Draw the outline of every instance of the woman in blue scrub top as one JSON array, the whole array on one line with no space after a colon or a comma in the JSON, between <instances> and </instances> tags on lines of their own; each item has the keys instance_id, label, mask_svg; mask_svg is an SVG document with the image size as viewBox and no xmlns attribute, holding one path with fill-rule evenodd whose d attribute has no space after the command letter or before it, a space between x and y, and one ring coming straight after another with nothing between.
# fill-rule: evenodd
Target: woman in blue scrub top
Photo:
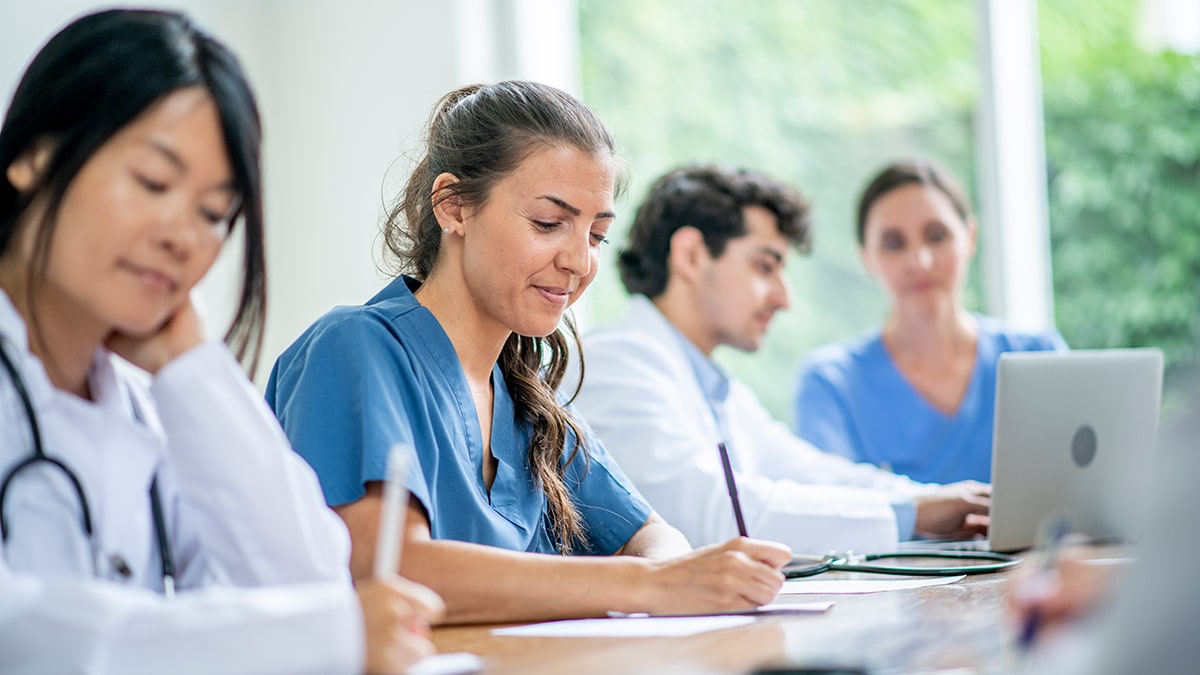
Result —
<instances>
[{"instance_id":1,"label":"woman in blue scrub top","mask_svg":"<svg viewBox=\"0 0 1200 675\"><path fill-rule=\"evenodd\" d=\"M1020 331L994 318L966 311L962 303L962 291L976 246L977 226L963 192L952 176L931 162L915 161L889 165L872 180L860 198L856 233L865 267L884 287L891 299L891 309L883 325L856 339L815 350L802 366L793 410L797 434L820 448L858 461L876 464L919 481L944 483L968 479L990 482L996 364L1001 353L1011 351L1063 350L1067 346L1057 331Z\"/></svg>"},{"instance_id":2,"label":"woman in blue scrub top","mask_svg":"<svg viewBox=\"0 0 1200 675\"><path fill-rule=\"evenodd\" d=\"M564 92L538 83L512 81L451 91L437 104L428 133L426 150L385 226L384 239L402 274L362 306L337 308L318 320L277 360L266 394L294 446L317 470L327 500L348 524L353 542L351 569L356 578L371 573L386 453L398 441L415 447L415 467L406 479L411 495L401 569L405 576L428 585L444 597L450 622L488 622L603 615L607 610L679 613L750 607L770 602L783 583L779 569L791 556L784 546L741 538L693 552L681 534L656 515L585 425L555 394L564 374L568 349L566 312L594 279L614 212L619 166L610 134L590 110Z\"/></svg>"}]
</instances>

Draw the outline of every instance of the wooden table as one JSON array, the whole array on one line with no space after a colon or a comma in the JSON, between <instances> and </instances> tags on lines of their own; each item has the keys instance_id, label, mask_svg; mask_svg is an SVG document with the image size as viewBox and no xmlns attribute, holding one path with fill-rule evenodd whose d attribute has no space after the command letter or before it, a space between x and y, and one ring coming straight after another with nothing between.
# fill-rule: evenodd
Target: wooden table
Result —
<instances>
[{"instance_id":1,"label":"wooden table","mask_svg":"<svg viewBox=\"0 0 1200 675\"><path fill-rule=\"evenodd\" d=\"M971 576L949 585L862 595L781 595L778 602L836 601L834 608L822 615L779 616L761 619L752 625L680 638L537 638L492 636L489 631L496 626L460 626L435 629L434 640L440 652L469 651L484 657L488 673L579 675L622 673L688 674L697 673L726 674L745 673L762 666L833 664L860 665L880 674L921 672L990 673L1019 671L1020 662L1014 646L1015 630L1004 604L1010 573ZM836 574L827 578L882 578L877 575Z\"/></svg>"}]
</instances>

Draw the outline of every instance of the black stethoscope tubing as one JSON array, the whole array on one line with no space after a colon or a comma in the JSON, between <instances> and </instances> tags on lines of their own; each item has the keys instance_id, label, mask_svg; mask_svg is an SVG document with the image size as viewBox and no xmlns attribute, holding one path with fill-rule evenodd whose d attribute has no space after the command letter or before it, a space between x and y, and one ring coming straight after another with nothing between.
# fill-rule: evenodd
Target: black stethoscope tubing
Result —
<instances>
[{"instance_id":1,"label":"black stethoscope tubing","mask_svg":"<svg viewBox=\"0 0 1200 675\"><path fill-rule=\"evenodd\" d=\"M0 361L9 375L23 408L31 432L33 451L31 455L20 461L5 474L0 482L0 543L7 543L8 529L7 513L5 509L7 493L14 480L26 469L39 463L43 463L57 468L70 482L80 505L81 527L90 543L94 540L93 520L85 489L75 473L62 461L45 453L38 419L23 378L0 344ZM159 550L165 594L171 598L174 594L175 569L158 486L158 480L156 475L151 483L149 491L156 538ZM136 401L131 397L135 417L141 418ZM96 573L96 560L93 559L93 572Z\"/></svg>"},{"instance_id":2,"label":"black stethoscope tubing","mask_svg":"<svg viewBox=\"0 0 1200 675\"><path fill-rule=\"evenodd\" d=\"M996 552L974 551L914 550L858 555L834 554L811 558L811 564L798 566L791 565L784 568L784 575L788 578L803 578L831 571L862 572L909 576L951 576L984 574L1004 571L1020 564L1021 560L1014 556ZM876 561L898 559L919 559L941 559L961 561L982 561L977 564L930 566L893 565L869 564ZM793 560L809 560L799 555Z\"/></svg>"}]
</instances>

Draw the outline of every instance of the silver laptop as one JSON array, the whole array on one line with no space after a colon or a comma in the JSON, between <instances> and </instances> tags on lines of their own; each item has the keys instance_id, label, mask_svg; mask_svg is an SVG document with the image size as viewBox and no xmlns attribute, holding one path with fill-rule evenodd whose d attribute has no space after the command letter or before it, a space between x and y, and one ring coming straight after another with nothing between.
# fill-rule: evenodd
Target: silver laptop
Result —
<instances>
[{"instance_id":1,"label":"silver laptop","mask_svg":"<svg viewBox=\"0 0 1200 675\"><path fill-rule=\"evenodd\" d=\"M1133 538L1146 496L1157 433L1162 384L1163 356L1158 349L1113 349L1060 352L1015 352L1002 354L998 362L992 464L992 504L988 539L969 542L906 542L903 548L956 548L1017 551L1033 546L1040 523L1050 514L1065 518L1074 532L1099 541L1119 541Z\"/></svg>"}]
</instances>

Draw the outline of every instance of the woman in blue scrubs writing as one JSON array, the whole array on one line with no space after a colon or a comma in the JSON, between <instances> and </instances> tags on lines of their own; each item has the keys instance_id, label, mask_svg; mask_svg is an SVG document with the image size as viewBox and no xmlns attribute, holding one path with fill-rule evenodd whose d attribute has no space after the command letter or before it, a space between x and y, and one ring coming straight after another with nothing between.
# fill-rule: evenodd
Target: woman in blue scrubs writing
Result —
<instances>
[{"instance_id":1,"label":"woman in blue scrubs writing","mask_svg":"<svg viewBox=\"0 0 1200 675\"><path fill-rule=\"evenodd\" d=\"M784 546L741 538L693 552L682 535L656 515L586 427L555 395L567 361L566 312L594 279L614 213L619 167L610 133L588 108L558 89L530 82L504 82L452 91L435 107L423 156L385 226L386 246L404 273L362 306L336 308L316 322L276 362L266 394L296 450L316 468L327 500L349 525L353 544L351 568L355 578L367 575L372 567L388 448L399 441L415 447L415 461L406 483L411 493L401 572L444 596L450 622L514 621L604 614L606 610L675 613L751 607L770 602L783 583L779 569L791 556Z\"/></svg>"},{"instance_id":2,"label":"woman in blue scrubs writing","mask_svg":"<svg viewBox=\"0 0 1200 675\"><path fill-rule=\"evenodd\" d=\"M969 264L976 251L977 227L962 189L946 171L928 161L894 163L875 176L859 199L857 237L864 266L885 288L893 304L883 325L854 340L818 349L802 365L794 413L797 434L823 450L888 468L918 481L945 483L968 479L989 482L991 456L996 362L1003 351L1065 350L1065 343L1057 331L1021 331L993 318L967 311L961 299Z\"/></svg>"}]
</instances>

